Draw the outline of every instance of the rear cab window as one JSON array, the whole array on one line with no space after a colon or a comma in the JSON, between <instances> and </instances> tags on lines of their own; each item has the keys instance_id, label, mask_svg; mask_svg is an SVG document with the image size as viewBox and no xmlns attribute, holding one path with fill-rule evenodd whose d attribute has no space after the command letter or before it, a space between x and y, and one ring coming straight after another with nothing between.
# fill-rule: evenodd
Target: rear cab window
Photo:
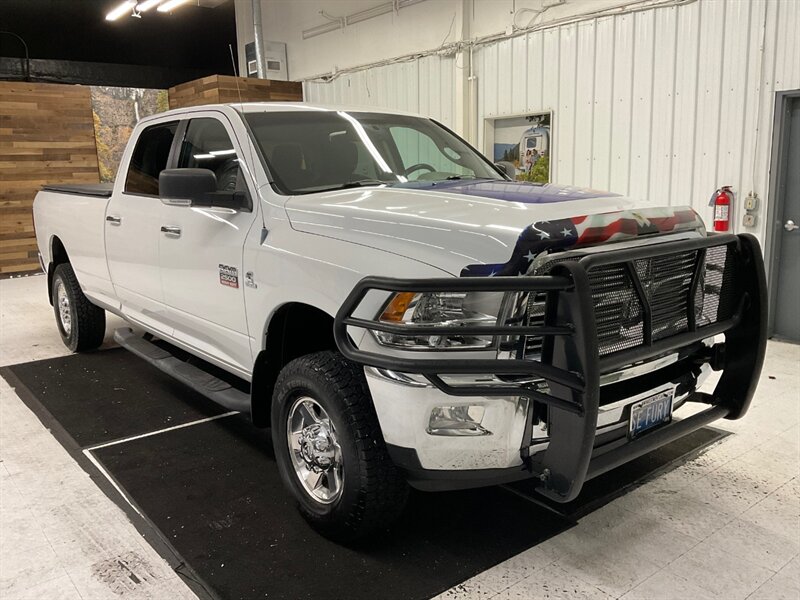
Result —
<instances>
[{"instance_id":1,"label":"rear cab window","mask_svg":"<svg viewBox=\"0 0 800 600\"><path fill-rule=\"evenodd\" d=\"M178 121L166 122L147 127L140 134L130 160L126 176L124 189L124 193L151 196L159 196L158 178L162 170L166 169L175 135L178 125Z\"/></svg>"}]
</instances>

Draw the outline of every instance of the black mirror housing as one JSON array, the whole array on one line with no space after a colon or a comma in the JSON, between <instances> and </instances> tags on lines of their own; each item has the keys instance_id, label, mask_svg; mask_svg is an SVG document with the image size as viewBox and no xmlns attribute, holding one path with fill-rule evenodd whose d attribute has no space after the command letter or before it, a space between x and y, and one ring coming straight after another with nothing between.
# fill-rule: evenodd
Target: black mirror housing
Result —
<instances>
[{"instance_id":1,"label":"black mirror housing","mask_svg":"<svg viewBox=\"0 0 800 600\"><path fill-rule=\"evenodd\" d=\"M171 200L189 200L193 202L207 193L216 192L217 188L217 181L214 172L208 169L194 168L178 168L176 169L164 169L159 175L159 195L163 198Z\"/></svg>"},{"instance_id":2,"label":"black mirror housing","mask_svg":"<svg viewBox=\"0 0 800 600\"><path fill-rule=\"evenodd\" d=\"M217 191L217 178L212 170L200 168L179 168L175 169L164 169L159 176L159 196L165 200L188 201L192 206L217 207L239 209L247 205L248 200L246 192Z\"/></svg>"}]
</instances>

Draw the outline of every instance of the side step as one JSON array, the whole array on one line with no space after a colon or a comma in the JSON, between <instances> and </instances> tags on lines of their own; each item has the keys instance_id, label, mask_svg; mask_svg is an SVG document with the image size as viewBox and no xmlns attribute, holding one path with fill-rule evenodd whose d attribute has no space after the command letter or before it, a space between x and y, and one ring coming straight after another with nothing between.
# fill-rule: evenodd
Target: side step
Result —
<instances>
[{"instance_id":1,"label":"side step","mask_svg":"<svg viewBox=\"0 0 800 600\"><path fill-rule=\"evenodd\" d=\"M166 350L149 342L137 335L130 328L119 328L114 331L114 340L120 345L182 383L220 405L230 410L247 413L251 411L251 403L249 394L236 389L226 382L197 367L179 359Z\"/></svg>"}]
</instances>

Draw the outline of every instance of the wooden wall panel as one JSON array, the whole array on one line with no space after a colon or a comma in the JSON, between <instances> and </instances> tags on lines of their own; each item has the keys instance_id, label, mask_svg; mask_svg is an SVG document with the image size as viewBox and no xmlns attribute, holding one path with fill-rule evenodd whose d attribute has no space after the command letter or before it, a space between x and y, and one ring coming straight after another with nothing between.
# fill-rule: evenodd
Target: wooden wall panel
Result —
<instances>
[{"instance_id":1,"label":"wooden wall panel","mask_svg":"<svg viewBox=\"0 0 800 600\"><path fill-rule=\"evenodd\" d=\"M171 109L205 104L228 103L233 103L241 101L245 102L262 101L303 101L302 84L299 82L280 81L251 78L236 78L231 76L213 75L179 85L169 89L169 105Z\"/></svg>"},{"instance_id":2,"label":"wooden wall panel","mask_svg":"<svg viewBox=\"0 0 800 600\"><path fill-rule=\"evenodd\" d=\"M0 81L0 275L38 270L37 250L33 227L32 212L33 198L44 183L98 183L99 175L92 115L90 88L71 85Z\"/></svg>"}]
</instances>

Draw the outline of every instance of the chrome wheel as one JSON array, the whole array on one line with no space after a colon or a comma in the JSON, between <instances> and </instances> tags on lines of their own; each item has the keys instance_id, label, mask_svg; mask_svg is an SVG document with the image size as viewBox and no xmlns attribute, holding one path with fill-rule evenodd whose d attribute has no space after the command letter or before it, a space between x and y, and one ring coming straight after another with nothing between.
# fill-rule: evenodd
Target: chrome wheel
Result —
<instances>
[{"instance_id":1,"label":"chrome wheel","mask_svg":"<svg viewBox=\"0 0 800 600\"><path fill-rule=\"evenodd\" d=\"M296 474L305 491L315 500L324 504L330 504L340 497L343 487L342 452L338 443L334 425L327 413L313 398L303 396L295 400L289 411L287 421L287 434L291 460Z\"/></svg>"},{"instance_id":2,"label":"chrome wheel","mask_svg":"<svg viewBox=\"0 0 800 600\"><path fill-rule=\"evenodd\" d=\"M56 287L56 299L60 323L65 335L69 336L71 332L71 312L69 300L65 287L62 281L58 280Z\"/></svg>"}]
</instances>

